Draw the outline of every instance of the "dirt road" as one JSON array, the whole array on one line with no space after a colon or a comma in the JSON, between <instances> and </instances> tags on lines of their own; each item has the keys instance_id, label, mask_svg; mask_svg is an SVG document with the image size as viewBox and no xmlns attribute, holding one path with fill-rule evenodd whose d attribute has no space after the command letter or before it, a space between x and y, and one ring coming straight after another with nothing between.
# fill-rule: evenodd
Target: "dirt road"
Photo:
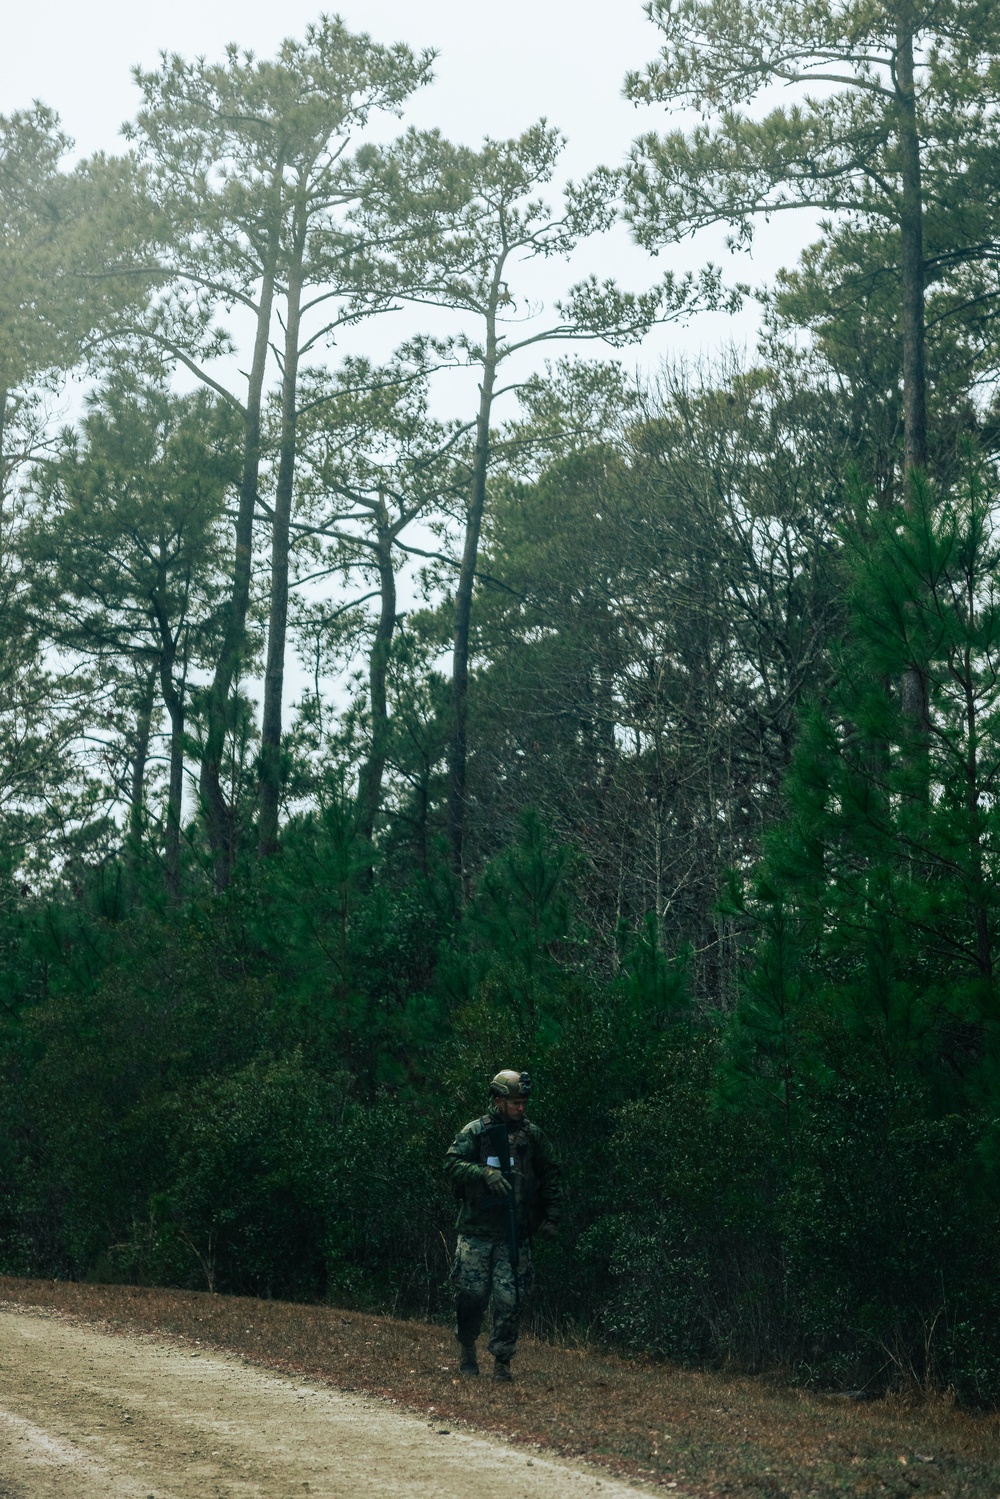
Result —
<instances>
[{"instance_id":1,"label":"dirt road","mask_svg":"<svg viewBox=\"0 0 1000 1499\"><path fill-rule=\"evenodd\" d=\"M315 1382L273 1374L212 1352L196 1353L149 1336L111 1335L49 1315L0 1310L0 1499L191 1499L389 1499L468 1499L492 1492L516 1492L524 1499L636 1499L636 1489L574 1465L440 1425L369 1398L337 1392Z\"/></svg>"}]
</instances>

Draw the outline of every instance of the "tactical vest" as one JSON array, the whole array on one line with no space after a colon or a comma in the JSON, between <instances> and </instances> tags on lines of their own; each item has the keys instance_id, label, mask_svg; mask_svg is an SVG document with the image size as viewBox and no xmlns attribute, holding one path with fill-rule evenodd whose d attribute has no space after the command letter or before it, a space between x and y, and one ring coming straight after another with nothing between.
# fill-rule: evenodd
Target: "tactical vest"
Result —
<instances>
[{"instance_id":1,"label":"tactical vest","mask_svg":"<svg viewBox=\"0 0 1000 1499\"><path fill-rule=\"evenodd\" d=\"M539 1211L534 1146L526 1123L507 1135L512 1161L511 1167L518 1223L523 1232L533 1233L538 1226ZM492 1154L492 1143L484 1131L499 1121L497 1116L488 1114L481 1117L474 1128L477 1148L477 1163L483 1167L492 1166L502 1168L505 1163ZM507 1213L506 1199L480 1188L476 1207L479 1212L485 1211L502 1215Z\"/></svg>"}]
</instances>

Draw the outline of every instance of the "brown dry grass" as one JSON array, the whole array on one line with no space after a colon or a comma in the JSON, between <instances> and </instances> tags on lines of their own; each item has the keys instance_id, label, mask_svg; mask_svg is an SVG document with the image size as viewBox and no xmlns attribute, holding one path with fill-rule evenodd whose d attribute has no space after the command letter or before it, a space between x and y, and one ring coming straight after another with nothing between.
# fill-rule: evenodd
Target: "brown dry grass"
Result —
<instances>
[{"instance_id":1,"label":"brown dry grass","mask_svg":"<svg viewBox=\"0 0 1000 1499\"><path fill-rule=\"evenodd\" d=\"M79 1317L108 1329L158 1333L234 1353L256 1364L324 1379L336 1388L360 1390L390 1399L443 1423L462 1423L603 1465L612 1473L694 1495L823 1499L846 1494L952 1499L998 1499L1000 1488L1000 1417L965 1414L940 1401L911 1404L886 1399L858 1406L847 1399L790 1389L770 1380L698 1372L618 1358L598 1351L524 1341L516 1363L516 1383L511 1386L455 1378L453 1338L440 1326L319 1307L165 1290L0 1278L0 1300Z\"/></svg>"}]
</instances>

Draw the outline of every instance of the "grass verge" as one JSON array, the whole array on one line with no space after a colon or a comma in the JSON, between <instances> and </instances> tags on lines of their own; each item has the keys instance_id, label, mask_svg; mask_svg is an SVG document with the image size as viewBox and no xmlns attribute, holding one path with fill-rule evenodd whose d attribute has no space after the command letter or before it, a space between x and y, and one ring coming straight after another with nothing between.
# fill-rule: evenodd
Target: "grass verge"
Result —
<instances>
[{"instance_id":1,"label":"grass verge","mask_svg":"<svg viewBox=\"0 0 1000 1499\"><path fill-rule=\"evenodd\" d=\"M516 1361L514 1385L456 1379L454 1339L440 1326L329 1308L180 1291L0 1278L0 1302L80 1317L107 1330L155 1333L235 1354L255 1364L387 1398L441 1423L461 1423L603 1466L610 1473L702 1499L714 1495L746 1499L826 1499L846 1494L951 1499L997 1499L1000 1494L1000 1416L962 1413L943 1401L908 1404L893 1398L858 1405L849 1399L788 1388L773 1380L694 1371L525 1339Z\"/></svg>"}]
</instances>

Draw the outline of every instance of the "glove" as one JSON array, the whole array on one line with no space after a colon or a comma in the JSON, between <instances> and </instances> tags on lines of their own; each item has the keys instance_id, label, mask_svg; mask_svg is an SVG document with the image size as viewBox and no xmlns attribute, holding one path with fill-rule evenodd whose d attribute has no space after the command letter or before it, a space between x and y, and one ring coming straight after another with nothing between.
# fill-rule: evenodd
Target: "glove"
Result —
<instances>
[{"instance_id":1,"label":"glove","mask_svg":"<svg viewBox=\"0 0 1000 1499\"><path fill-rule=\"evenodd\" d=\"M510 1182L497 1167L484 1167L483 1179L488 1190L494 1194L506 1197L512 1190Z\"/></svg>"},{"instance_id":2,"label":"glove","mask_svg":"<svg viewBox=\"0 0 1000 1499\"><path fill-rule=\"evenodd\" d=\"M558 1237L558 1227L556 1223L550 1220L545 1220L539 1227L537 1232L541 1236L552 1241Z\"/></svg>"}]
</instances>

